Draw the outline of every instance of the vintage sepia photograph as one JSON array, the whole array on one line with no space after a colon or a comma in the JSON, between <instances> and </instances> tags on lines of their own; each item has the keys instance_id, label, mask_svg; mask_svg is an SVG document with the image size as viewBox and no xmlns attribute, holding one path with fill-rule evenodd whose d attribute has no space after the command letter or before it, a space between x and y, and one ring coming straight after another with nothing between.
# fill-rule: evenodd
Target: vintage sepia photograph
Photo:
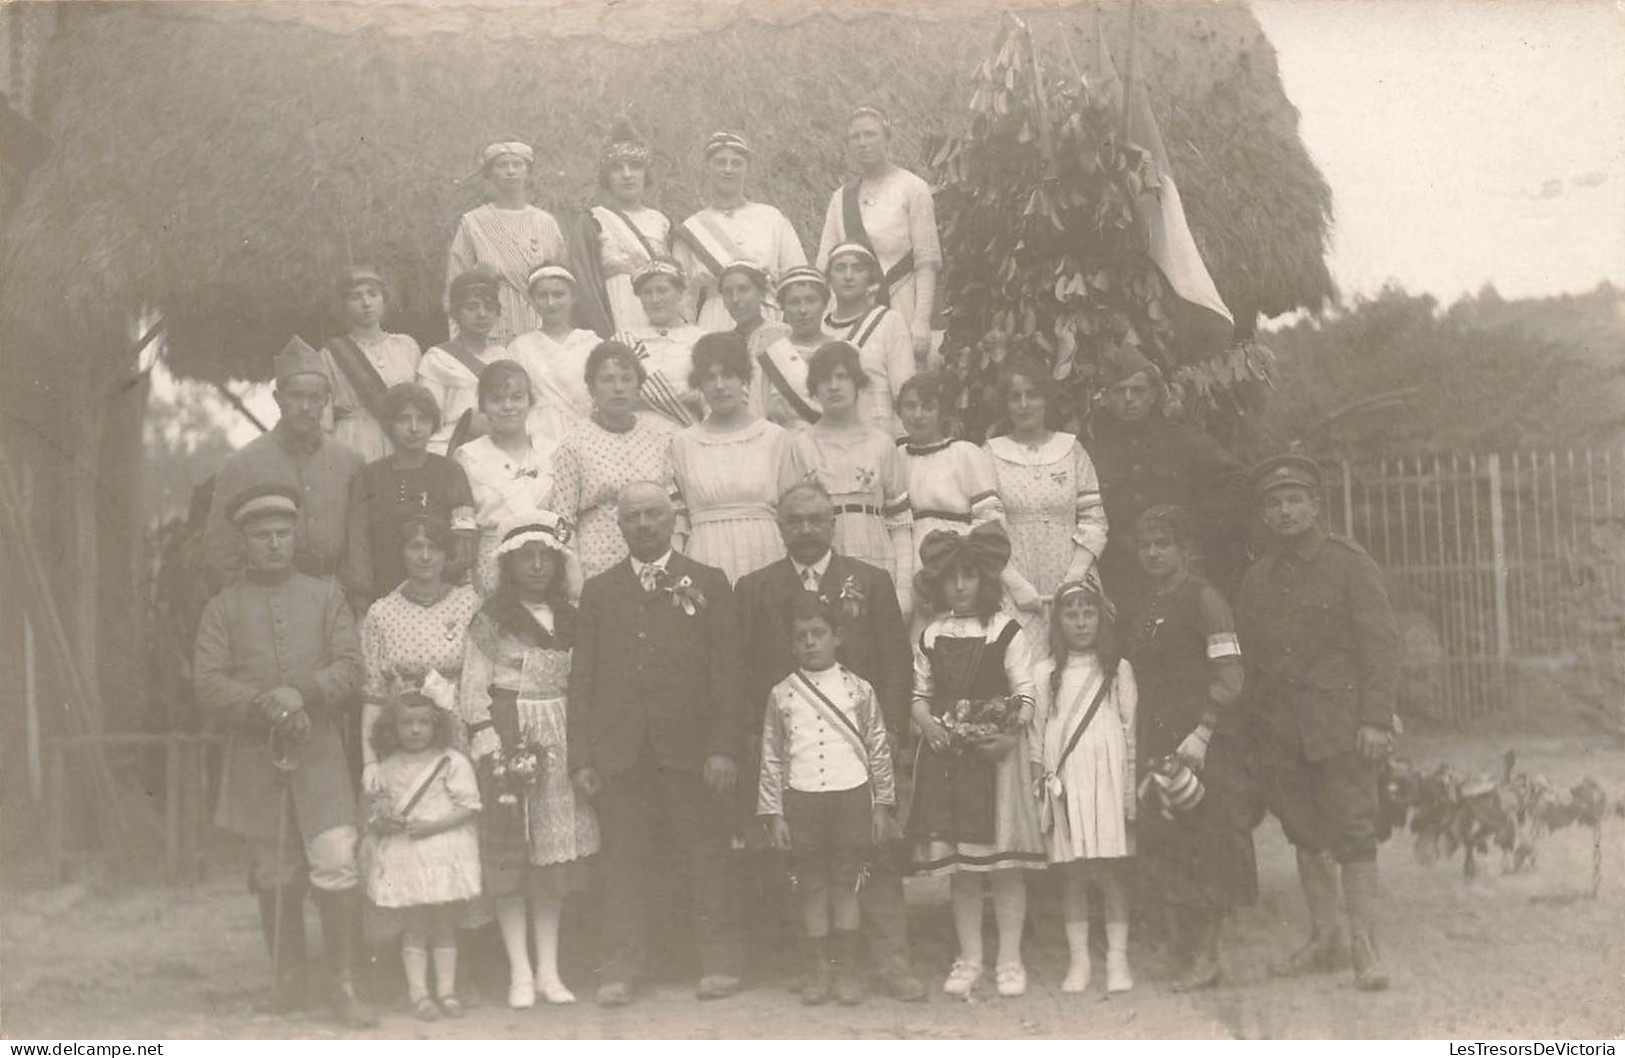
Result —
<instances>
[{"instance_id":1,"label":"vintage sepia photograph","mask_svg":"<svg viewBox=\"0 0 1625 1058\"><path fill-rule=\"evenodd\" d=\"M0 962L0 1033L13 1053L155 1055L207 1041L314 1041L351 1048L493 1040L1031 1041L1396 1040L1458 1055L1500 1040L1608 1056L1625 1029L1625 5L1587 0L0 0Z\"/></svg>"}]
</instances>

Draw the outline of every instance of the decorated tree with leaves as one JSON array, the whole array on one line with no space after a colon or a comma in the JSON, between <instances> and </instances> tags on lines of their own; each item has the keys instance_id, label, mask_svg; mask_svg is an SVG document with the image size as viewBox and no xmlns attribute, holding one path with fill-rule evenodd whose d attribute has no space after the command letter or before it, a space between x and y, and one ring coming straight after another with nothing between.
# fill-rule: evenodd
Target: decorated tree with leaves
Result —
<instances>
[{"instance_id":1,"label":"decorated tree with leaves","mask_svg":"<svg viewBox=\"0 0 1625 1058\"><path fill-rule=\"evenodd\" d=\"M968 129L963 135L933 138L926 145L947 264L942 281L948 318L944 350L956 421L962 436L980 440L1003 418L994 392L1000 366L1015 356L1041 356L1066 397L1060 427L1079 432L1086 424L1105 357L1130 342L1161 368L1175 404L1189 393L1188 412L1239 411L1238 384L1267 378L1269 352L1248 338L1232 346L1197 343L1176 332L1171 295L1148 250L1146 229L1136 208L1144 193L1157 189L1158 173L1149 153L1126 138L1121 88L1107 60L1087 74L1069 53L1065 74L1045 69L1028 25L1007 15L988 55L974 70Z\"/></svg>"}]
</instances>

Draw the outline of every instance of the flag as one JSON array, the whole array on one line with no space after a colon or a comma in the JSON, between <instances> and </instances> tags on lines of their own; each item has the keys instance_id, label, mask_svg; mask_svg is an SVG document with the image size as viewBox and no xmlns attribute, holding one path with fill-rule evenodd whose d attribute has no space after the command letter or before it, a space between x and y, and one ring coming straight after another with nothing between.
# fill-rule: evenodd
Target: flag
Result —
<instances>
[{"instance_id":1,"label":"flag","mask_svg":"<svg viewBox=\"0 0 1625 1058\"><path fill-rule=\"evenodd\" d=\"M1165 147L1152 110L1143 77L1138 76L1131 37L1129 75L1124 101L1125 139L1149 153L1152 173L1136 204L1136 212L1147 232L1149 253L1172 296L1169 307L1177 343L1189 355L1213 356L1227 344L1234 330L1234 318L1218 292L1191 234ZM1098 59L1109 93L1118 88L1117 75L1101 34L1097 31Z\"/></svg>"}]
</instances>

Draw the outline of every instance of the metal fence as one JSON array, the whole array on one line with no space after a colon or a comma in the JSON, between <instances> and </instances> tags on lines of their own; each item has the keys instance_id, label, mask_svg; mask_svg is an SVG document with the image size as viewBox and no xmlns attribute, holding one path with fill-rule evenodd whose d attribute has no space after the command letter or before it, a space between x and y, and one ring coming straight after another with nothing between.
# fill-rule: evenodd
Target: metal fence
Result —
<instances>
[{"instance_id":1,"label":"metal fence","mask_svg":"<svg viewBox=\"0 0 1625 1058\"><path fill-rule=\"evenodd\" d=\"M1329 526L1360 541L1384 568L1405 639L1406 705L1425 714L1455 722L1504 708L1514 695L1539 693L1576 680L1595 686L1618 678L1625 651L1625 450L1518 450L1509 452L1428 454L1394 459L1329 463L1324 508Z\"/></svg>"}]
</instances>

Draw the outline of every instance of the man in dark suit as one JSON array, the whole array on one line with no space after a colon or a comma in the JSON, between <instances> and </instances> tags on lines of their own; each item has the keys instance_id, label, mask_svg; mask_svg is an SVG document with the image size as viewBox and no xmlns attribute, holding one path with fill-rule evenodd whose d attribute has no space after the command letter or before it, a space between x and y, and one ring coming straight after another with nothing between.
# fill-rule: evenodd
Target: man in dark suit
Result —
<instances>
[{"instance_id":1,"label":"man in dark suit","mask_svg":"<svg viewBox=\"0 0 1625 1058\"><path fill-rule=\"evenodd\" d=\"M836 517L830 496L818 483L808 482L791 487L779 500L778 519L788 557L742 578L738 586L746 662L746 725L759 736L770 689L796 668L790 637L792 604L799 593L812 590L826 597L847 619L836 660L875 687L896 761L907 728L912 684L912 658L907 629L891 577L877 567L837 554L831 548ZM884 988L904 1001L923 1001L927 992L909 965L900 850L893 846L874 859L860 895L871 957ZM744 782L754 788L759 747L748 753Z\"/></svg>"},{"instance_id":2,"label":"man in dark suit","mask_svg":"<svg viewBox=\"0 0 1625 1058\"><path fill-rule=\"evenodd\" d=\"M650 873L655 834L670 833L684 852L701 972L700 999L722 998L739 991L741 954L737 910L725 864L730 838L729 794L735 784L742 741L737 615L726 575L671 551L674 511L663 487L640 481L620 493L616 514L631 556L585 583L569 687L568 754L576 787L597 809L603 833L603 981L596 998L605 1006L629 1003L645 956L643 880Z\"/></svg>"}]
</instances>

